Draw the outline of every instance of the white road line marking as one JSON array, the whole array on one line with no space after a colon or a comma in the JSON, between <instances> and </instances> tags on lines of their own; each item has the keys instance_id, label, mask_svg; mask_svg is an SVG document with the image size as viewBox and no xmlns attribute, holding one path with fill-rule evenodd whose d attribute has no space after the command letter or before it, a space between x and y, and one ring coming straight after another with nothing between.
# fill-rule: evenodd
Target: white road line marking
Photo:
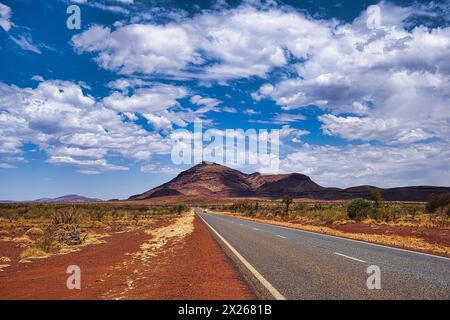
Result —
<instances>
[{"instance_id":1,"label":"white road line marking","mask_svg":"<svg viewBox=\"0 0 450 320\"><path fill-rule=\"evenodd\" d=\"M366 261L356 258L343 254L336 252L334 252L334 254L350 259L356 261L364 263L366 263Z\"/></svg>"},{"instance_id":2,"label":"white road line marking","mask_svg":"<svg viewBox=\"0 0 450 320\"><path fill-rule=\"evenodd\" d=\"M273 287L271 283L266 280L244 257L226 240L208 223L199 215L198 215L203 221L218 237L236 256L244 265L261 283L274 297L277 300L287 300L278 290Z\"/></svg>"},{"instance_id":3,"label":"white road line marking","mask_svg":"<svg viewBox=\"0 0 450 320\"><path fill-rule=\"evenodd\" d=\"M288 238L280 235L275 235L280 238L286 239Z\"/></svg>"},{"instance_id":4,"label":"white road line marking","mask_svg":"<svg viewBox=\"0 0 450 320\"><path fill-rule=\"evenodd\" d=\"M252 227L253 230L260 230L258 228Z\"/></svg>"},{"instance_id":5,"label":"white road line marking","mask_svg":"<svg viewBox=\"0 0 450 320\"><path fill-rule=\"evenodd\" d=\"M241 223L238 224L241 226L243 226L243 224Z\"/></svg>"}]
</instances>

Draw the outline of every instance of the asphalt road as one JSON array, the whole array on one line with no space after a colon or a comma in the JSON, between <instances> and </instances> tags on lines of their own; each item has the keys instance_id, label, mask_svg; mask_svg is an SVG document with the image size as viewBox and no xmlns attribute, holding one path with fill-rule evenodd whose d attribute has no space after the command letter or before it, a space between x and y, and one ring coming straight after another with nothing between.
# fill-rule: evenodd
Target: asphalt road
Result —
<instances>
[{"instance_id":1,"label":"asphalt road","mask_svg":"<svg viewBox=\"0 0 450 320\"><path fill-rule=\"evenodd\" d=\"M450 299L450 259L381 246L298 230L213 214L206 214L196 208L196 213L221 235L267 282L287 299ZM369 266L379 266L381 289L367 289L367 278L373 274L366 273Z\"/></svg>"}]
</instances>

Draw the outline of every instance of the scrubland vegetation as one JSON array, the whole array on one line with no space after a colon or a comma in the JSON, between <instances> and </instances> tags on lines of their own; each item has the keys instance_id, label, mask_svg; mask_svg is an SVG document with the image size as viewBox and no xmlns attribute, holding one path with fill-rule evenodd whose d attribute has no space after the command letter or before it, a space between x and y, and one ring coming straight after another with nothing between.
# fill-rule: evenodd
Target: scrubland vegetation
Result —
<instances>
[{"instance_id":1,"label":"scrubland vegetation","mask_svg":"<svg viewBox=\"0 0 450 320\"><path fill-rule=\"evenodd\" d=\"M411 202L396 202L384 201L378 192L373 192L371 200L361 199L355 199L347 201L330 201L296 202L287 197L277 201L260 201L244 200L226 204L209 206L210 210L228 212L253 217L269 218L275 220L297 220L305 222L313 222L329 224L343 224L359 222L384 225L416 226L431 227L445 227L450 226L450 196L440 195L431 197L427 203Z\"/></svg>"},{"instance_id":2,"label":"scrubland vegetation","mask_svg":"<svg viewBox=\"0 0 450 320\"><path fill-rule=\"evenodd\" d=\"M45 257L49 254L59 252L87 244L97 242L109 232L118 232L140 227L151 223L155 218L171 214L181 214L189 209L186 205L160 206L154 206L134 204L110 203L57 204L15 203L0 204L0 241L11 241L24 248L21 254L21 259Z\"/></svg>"}]
</instances>

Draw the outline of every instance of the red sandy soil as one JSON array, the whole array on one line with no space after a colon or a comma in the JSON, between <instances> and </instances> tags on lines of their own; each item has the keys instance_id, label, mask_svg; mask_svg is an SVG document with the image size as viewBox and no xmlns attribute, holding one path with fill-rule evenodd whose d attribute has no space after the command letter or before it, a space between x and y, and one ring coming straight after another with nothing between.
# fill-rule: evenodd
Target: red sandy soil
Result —
<instances>
[{"instance_id":1,"label":"red sandy soil","mask_svg":"<svg viewBox=\"0 0 450 320\"><path fill-rule=\"evenodd\" d=\"M0 255L12 258L11 266L0 272L0 299L168 299L252 299L256 298L250 291L244 281L201 222L195 218L194 232L180 241L169 241L157 254L145 263L138 259L133 259L132 253L137 252L141 244L151 237L142 231L137 231L113 234L105 239L106 243L86 246L80 251L68 254L52 256L46 259L36 259L29 263L19 263L17 258L22 248L15 248L16 244L8 242L0 242ZM66 270L69 265L78 265L81 269L81 290L68 290L66 286L67 277ZM168 221L157 221L154 227L168 225ZM132 289L128 289L130 279L133 283Z\"/></svg>"},{"instance_id":2,"label":"red sandy soil","mask_svg":"<svg viewBox=\"0 0 450 320\"><path fill-rule=\"evenodd\" d=\"M143 271L144 279L137 279L133 290L129 291L127 297L133 299L197 299L201 300L208 299L224 300L249 299L256 299L255 295L250 291L239 272L235 270L231 263L201 221L195 216L194 225L194 232L186 237L182 242L168 243L162 252L146 266L144 264L134 265L135 270Z\"/></svg>"}]
</instances>

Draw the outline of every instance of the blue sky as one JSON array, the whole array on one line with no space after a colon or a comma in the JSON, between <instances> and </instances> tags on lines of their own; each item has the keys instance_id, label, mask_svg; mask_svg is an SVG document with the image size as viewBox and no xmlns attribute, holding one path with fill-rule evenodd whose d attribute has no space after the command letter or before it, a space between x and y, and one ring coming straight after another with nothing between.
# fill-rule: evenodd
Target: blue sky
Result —
<instances>
[{"instance_id":1,"label":"blue sky","mask_svg":"<svg viewBox=\"0 0 450 320\"><path fill-rule=\"evenodd\" d=\"M384 187L408 185L449 185L450 89L450 54L449 1L282 1L141 1L137 0L63 1L0 0L0 199L23 200L74 193L106 199L127 197L167 181L189 165L176 166L171 160L171 134L182 127L191 130L195 119L201 119L206 129L281 129L281 172L303 172L324 186L345 187L362 184L372 184ZM77 4L81 10L81 30L69 30L66 26L67 6ZM370 5L377 5L381 22L374 27L367 26ZM239 168L247 172L256 171L258 167L247 166Z\"/></svg>"}]
</instances>

